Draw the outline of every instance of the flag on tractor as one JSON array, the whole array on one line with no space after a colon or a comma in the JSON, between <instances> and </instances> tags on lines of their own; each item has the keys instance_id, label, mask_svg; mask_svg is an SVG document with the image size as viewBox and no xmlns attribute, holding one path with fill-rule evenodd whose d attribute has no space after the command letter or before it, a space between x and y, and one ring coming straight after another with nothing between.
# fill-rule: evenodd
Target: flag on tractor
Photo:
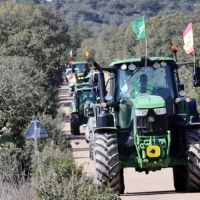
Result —
<instances>
[{"instance_id":1,"label":"flag on tractor","mask_svg":"<svg viewBox=\"0 0 200 200\"><path fill-rule=\"evenodd\" d=\"M72 84L77 84L76 74L74 73L72 73L70 77L69 75L68 82Z\"/></svg>"},{"instance_id":2,"label":"flag on tractor","mask_svg":"<svg viewBox=\"0 0 200 200\"><path fill-rule=\"evenodd\" d=\"M145 22L145 17L143 16L139 18L134 20L134 21L131 22L133 31L135 32L136 36L136 40L142 39L142 38L146 37L146 33Z\"/></svg>"},{"instance_id":3,"label":"flag on tractor","mask_svg":"<svg viewBox=\"0 0 200 200\"><path fill-rule=\"evenodd\" d=\"M188 54L194 53L194 49L193 34L193 30L192 23L189 23L187 27L183 32L184 46L185 47L183 47L187 55Z\"/></svg>"},{"instance_id":4,"label":"flag on tractor","mask_svg":"<svg viewBox=\"0 0 200 200\"><path fill-rule=\"evenodd\" d=\"M73 55L73 53L71 49L70 51L70 57L74 56Z\"/></svg>"},{"instance_id":5,"label":"flag on tractor","mask_svg":"<svg viewBox=\"0 0 200 200\"><path fill-rule=\"evenodd\" d=\"M88 59L90 55L89 51L87 50L86 49L85 55L86 59Z\"/></svg>"}]
</instances>

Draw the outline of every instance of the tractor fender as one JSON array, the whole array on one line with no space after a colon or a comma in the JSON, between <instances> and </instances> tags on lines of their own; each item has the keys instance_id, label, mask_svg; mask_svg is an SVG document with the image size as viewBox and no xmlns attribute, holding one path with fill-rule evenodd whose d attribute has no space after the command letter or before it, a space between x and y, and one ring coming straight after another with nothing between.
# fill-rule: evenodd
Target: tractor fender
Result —
<instances>
[{"instance_id":1,"label":"tractor fender","mask_svg":"<svg viewBox=\"0 0 200 200\"><path fill-rule=\"evenodd\" d=\"M186 138L187 136L187 131L190 130L200 129L200 123L198 122L193 123L189 122L184 124L180 127L181 129L181 130L183 133Z\"/></svg>"},{"instance_id":2,"label":"tractor fender","mask_svg":"<svg viewBox=\"0 0 200 200\"><path fill-rule=\"evenodd\" d=\"M94 133L94 134L101 133L110 133L108 132L114 133L118 133L118 129L114 127L101 127L99 128L95 128Z\"/></svg>"},{"instance_id":3,"label":"tractor fender","mask_svg":"<svg viewBox=\"0 0 200 200\"><path fill-rule=\"evenodd\" d=\"M74 83L69 83L69 87L71 88L76 86L75 85Z\"/></svg>"},{"instance_id":4,"label":"tractor fender","mask_svg":"<svg viewBox=\"0 0 200 200\"><path fill-rule=\"evenodd\" d=\"M76 107L75 101L72 101L70 109L70 113L78 113L78 111Z\"/></svg>"},{"instance_id":5,"label":"tractor fender","mask_svg":"<svg viewBox=\"0 0 200 200\"><path fill-rule=\"evenodd\" d=\"M189 122L185 124L181 127L181 128L185 130L185 131L189 129L200 129L200 122L191 123Z\"/></svg>"},{"instance_id":6,"label":"tractor fender","mask_svg":"<svg viewBox=\"0 0 200 200\"><path fill-rule=\"evenodd\" d=\"M78 114L78 112L76 111L72 111L71 114Z\"/></svg>"}]
</instances>

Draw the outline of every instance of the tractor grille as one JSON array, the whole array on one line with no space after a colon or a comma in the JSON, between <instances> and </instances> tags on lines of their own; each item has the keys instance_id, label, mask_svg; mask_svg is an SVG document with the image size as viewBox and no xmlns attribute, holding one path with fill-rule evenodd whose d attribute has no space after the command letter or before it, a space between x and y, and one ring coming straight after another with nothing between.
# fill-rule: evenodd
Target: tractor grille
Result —
<instances>
[{"instance_id":1,"label":"tractor grille","mask_svg":"<svg viewBox=\"0 0 200 200\"><path fill-rule=\"evenodd\" d=\"M144 116L136 116L136 120L137 130L138 135L143 136L155 136L162 135L166 134L167 130L167 118L166 114L162 115L156 115L153 109L149 109L147 115L143 117Z\"/></svg>"}]
</instances>

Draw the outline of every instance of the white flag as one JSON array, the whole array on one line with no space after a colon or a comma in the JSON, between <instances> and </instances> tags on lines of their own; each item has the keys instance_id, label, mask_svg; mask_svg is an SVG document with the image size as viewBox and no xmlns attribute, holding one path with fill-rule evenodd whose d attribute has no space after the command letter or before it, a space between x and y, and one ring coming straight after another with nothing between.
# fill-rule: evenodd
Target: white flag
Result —
<instances>
[{"instance_id":1,"label":"white flag","mask_svg":"<svg viewBox=\"0 0 200 200\"><path fill-rule=\"evenodd\" d=\"M70 57L72 57L72 50L70 50Z\"/></svg>"}]
</instances>

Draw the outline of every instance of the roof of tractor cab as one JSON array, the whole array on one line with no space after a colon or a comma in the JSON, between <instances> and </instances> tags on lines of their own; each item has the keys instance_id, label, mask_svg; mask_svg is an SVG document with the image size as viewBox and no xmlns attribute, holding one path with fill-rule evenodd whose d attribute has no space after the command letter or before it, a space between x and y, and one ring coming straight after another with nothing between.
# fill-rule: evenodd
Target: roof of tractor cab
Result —
<instances>
[{"instance_id":1,"label":"roof of tractor cab","mask_svg":"<svg viewBox=\"0 0 200 200\"><path fill-rule=\"evenodd\" d=\"M81 92L90 91L90 93L92 88L84 87L80 88L75 89L76 92Z\"/></svg>"},{"instance_id":2,"label":"roof of tractor cab","mask_svg":"<svg viewBox=\"0 0 200 200\"><path fill-rule=\"evenodd\" d=\"M145 62L145 58L129 58L131 59L118 60L113 62L108 66L111 67L112 67L118 64L131 63L139 63L143 61ZM174 61L175 63L175 59L170 57L148 57L147 60L147 62L163 61Z\"/></svg>"},{"instance_id":3,"label":"roof of tractor cab","mask_svg":"<svg viewBox=\"0 0 200 200\"><path fill-rule=\"evenodd\" d=\"M85 91L90 90L91 92L92 87L91 89L90 83L81 83L76 85L75 89L77 92L80 91Z\"/></svg>"},{"instance_id":4,"label":"roof of tractor cab","mask_svg":"<svg viewBox=\"0 0 200 200\"><path fill-rule=\"evenodd\" d=\"M86 61L76 61L78 62L73 62L72 65L81 64L88 64L88 62Z\"/></svg>"}]
</instances>

